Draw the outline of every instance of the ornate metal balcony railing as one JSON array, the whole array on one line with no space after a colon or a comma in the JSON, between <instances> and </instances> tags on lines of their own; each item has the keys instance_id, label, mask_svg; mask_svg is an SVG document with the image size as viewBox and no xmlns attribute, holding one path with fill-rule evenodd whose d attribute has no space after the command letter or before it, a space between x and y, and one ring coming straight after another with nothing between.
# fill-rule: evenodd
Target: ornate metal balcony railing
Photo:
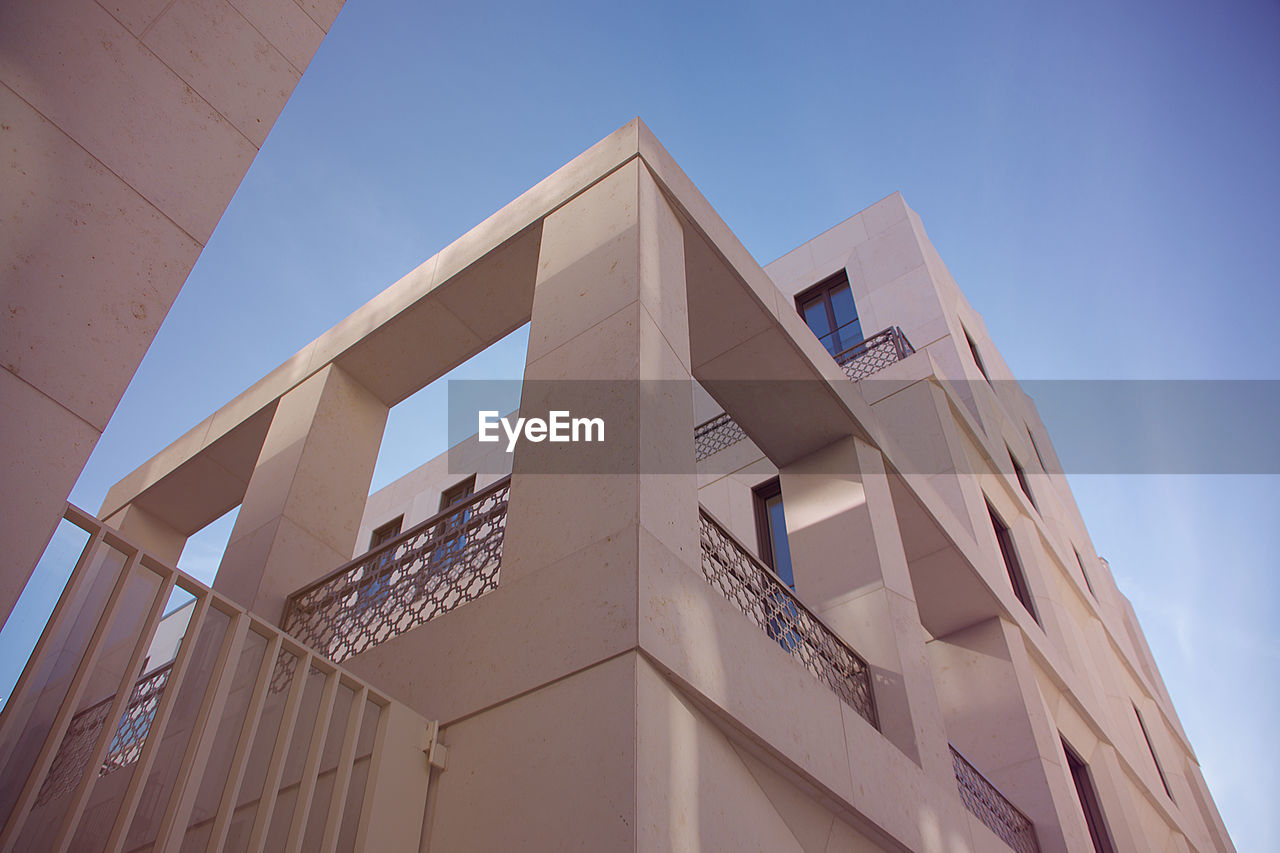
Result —
<instances>
[{"instance_id":1,"label":"ornate metal balcony railing","mask_svg":"<svg viewBox=\"0 0 1280 853\"><path fill-rule=\"evenodd\" d=\"M878 726L868 664L829 628L806 608L774 573L760 563L713 518L704 510L700 510L702 568L708 581L781 646L795 657L821 682L831 689L874 726Z\"/></svg>"},{"instance_id":2,"label":"ornate metal balcony railing","mask_svg":"<svg viewBox=\"0 0 1280 853\"><path fill-rule=\"evenodd\" d=\"M851 381L858 381L916 352L899 328L895 326L884 330L833 356ZM701 461L748 437L744 431L728 413L723 413L695 427L695 461Z\"/></svg>"},{"instance_id":3,"label":"ornate metal balcony railing","mask_svg":"<svg viewBox=\"0 0 1280 853\"><path fill-rule=\"evenodd\" d=\"M290 595L281 622L282 629L335 662L342 661L485 594L498 586L510 480L506 478L361 556Z\"/></svg>"},{"instance_id":4,"label":"ornate metal balcony railing","mask_svg":"<svg viewBox=\"0 0 1280 853\"><path fill-rule=\"evenodd\" d=\"M865 378L894 363L901 360L914 353L914 349L900 329L895 326L886 329L835 355L834 359L842 368L851 381L856 381Z\"/></svg>"},{"instance_id":5,"label":"ornate metal balcony railing","mask_svg":"<svg viewBox=\"0 0 1280 853\"><path fill-rule=\"evenodd\" d=\"M36 800L36 806L40 806L71 791L79 780L91 756L107 717L114 697L110 696L75 714L71 720ZM99 768L98 775L102 776L137 762L173 666L171 661L143 676L137 683L109 744L106 755Z\"/></svg>"},{"instance_id":6,"label":"ornate metal balcony railing","mask_svg":"<svg viewBox=\"0 0 1280 853\"><path fill-rule=\"evenodd\" d=\"M745 439L747 435L728 413L723 413L695 427L694 433L695 461L701 461L722 450Z\"/></svg>"},{"instance_id":7,"label":"ornate metal balcony railing","mask_svg":"<svg viewBox=\"0 0 1280 853\"><path fill-rule=\"evenodd\" d=\"M951 750L955 775L962 800L968 809L1017 853L1039 853L1038 842L1032 822L1005 798L995 786L988 780L952 746Z\"/></svg>"}]
</instances>

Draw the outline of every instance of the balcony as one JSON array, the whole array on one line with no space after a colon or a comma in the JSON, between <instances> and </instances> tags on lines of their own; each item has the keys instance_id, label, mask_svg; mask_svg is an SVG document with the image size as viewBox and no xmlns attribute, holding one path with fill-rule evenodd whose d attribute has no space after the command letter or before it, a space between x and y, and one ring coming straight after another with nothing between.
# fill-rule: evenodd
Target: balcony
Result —
<instances>
[{"instance_id":1,"label":"balcony","mask_svg":"<svg viewBox=\"0 0 1280 853\"><path fill-rule=\"evenodd\" d=\"M990 782L952 746L951 750L955 775L962 800L968 809L1011 848L1018 853L1039 853L1038 842L1032 822L1005 798L995 786Z\"/></svg>"},{"instance_id":2,"label":"balcony","mask_svg":"<svg viewBox=\"0 0 1280 853\"><path fill-rule=\"evenodd\" d=\"M84 532L83 548L58 603L0 717L0 850L94 849L111 851L201 849L360 850L417 849L425 808L430 765L443 766L436 726L184 573L161 562L85 512L67 504L64 519Z\"/></svg>"},{"instance_id":3,"label":"balcony","mask_svg":"<svg viewBox=\"0 0 1280 853\"><path fill-rule=\"evenodd\" d=\"M290 595L281 622L282 629L336 662L343 661L475 599L498 587L510 484L508 477L443 511Z\"/></svg>"},{"instance_id":4,"label":"balcony","mask_svg":"<svg viewBox=\"0 0 1280 853\"><path fill-rule=\"evenodd\" d=\"M878 724L868 664L799 601L785 583L755 558L705 510L700 510L701 565L706 579L744 614L750 618L772 639L802 664L821 682L843 699L875 728Z\"/></svg>"},{"instance_id":5,"label":"balcony","mask_svg":"<svg viewBox=\"0 0 1280 853\"><path fill-rule=\"evenodd\" d=\"M914 353L915 349L897 326L886 329L833 356L848 378L855 382L868 377ZM695 430L695 461L701 461L747 438L746 434L728 413L723 413L697 426Z\"/></svg>"},{"instance_id":6,"label":"balcony","mask_svg":"<svg viewBox=\"0 0 1280 853\"><path fill-rule=\"evenodd\" d=\"M916 351L899 328L895 326L886 329L833 356L851 381L856 381L866 378L896 362L904 359Z\"/></svg>"}]
</instances>

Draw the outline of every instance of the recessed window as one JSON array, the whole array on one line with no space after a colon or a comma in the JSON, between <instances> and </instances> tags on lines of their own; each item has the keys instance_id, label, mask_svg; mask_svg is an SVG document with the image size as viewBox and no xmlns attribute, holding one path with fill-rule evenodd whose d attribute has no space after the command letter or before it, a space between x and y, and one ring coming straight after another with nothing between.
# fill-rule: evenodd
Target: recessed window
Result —
<instances>
[{"instance_id":1,"label":"recessed window","mask_svg":"<svg viewBox=\"0 0 1280 853\"><path fill-rule=\"evenodd\" d=\"M964 334L972 356L978 369L985 379L989 382L990 380L977 347L973 339L967 330L968 329L964 329Z\"/></svg>"},{"instance_id":2,"label":"recessed window","mask_svg":"<svg viewBox=\"0 0 1280 853\"><path fill-rule=\"evenodd\" d=\"M1032 433L1028 427L1027 434L1034 452L1040 465L1042 471L1048 474L1049 470L1047 467Z\"/></svg>"},{"instance_id":3,"label":"recessed window","mask_svg":"<svg viewBox=\"0 0 1280 853\"><path fill-rule=\"evenodd\" d=\"M1074 553L1087 589L1092 597L1097 598L1091 583L1089 575L1085 568L1079 551L1073 547L1073 551Z\"/></svg>"},{"instance_id":4,"label":"recessed window","mask_svg":"<svg viewBox=\"0 0 1280 853\"><path fill-rule=\"evenodd\" d=\"M1038 510L1038 506L1031 492L1025 472L1018 459L1011 449L1006 446L1013 468L1016 478L1022 491L1034 508Z\"/></svg>"},{"instance_id":5,"label":"recessed window","mask_svg":"<svg viewBox=\"0 0 1280 853\"><path fill-rule=\"evenodd\" d=\"M1110 837L1097 793L1093 785L1089 768L1063 738L1062 743L1067 762L1084 815L1095 853L1115 853L1115 848Z\"/></svg>"},{"instance_id":6,"label":"recessed window","mask_svg":"<svg viewBox=\"0 0 1280 853\"><path fill-rule=\"evenodd\" d=\"M442 511L461 502L474 493L476 475L471 475L470 477L445 490L442 494L439 509Z\"/></svg>"},{"instance_id":7,"label":"recessed window","mask_svg":"<svg viewBox=\"0 0 1280 853\"><path fill-rule=\"evenodd\" d=\"M795 297L797 309L809 327L833 356L845 351L863 341L863 335L847 275L842 271Z\"/></svg>"},{"instance_id":8,"label":"recessed window","mask_svg":"<svg viewBox=\"0 0 1280 853\"><path fill-rule=\"evenodd\" d=\"M436 526L434 534L440 541L436 554L436 559L443 559L459 553L464 549L467 543L465 528L471 514L469 509L463 509L446 517ZM474 492L476 476L472 476L443 491L440 502L440 511L443 512L466 501Z\"/></svg>"},{"instance_id":9,"label":"recessed window","mask_svg":"<svg viewBox=\"0 0 1280 853\"><path fill-rule=\"evenodd\" d=\"M1140 728L1152 759L1163 787L1167 795L1172 802L1173 799L1172 794L1161 765L1157 757L1146 726L1141 714L1135 704L1131 703Z\"/></svg>"},{"instance_id":10,"label":"recessed window","mask_svg":"<svg viewBox=\"0 0 1280 853\"><path fill-rule=\"evenodd\" d=\"M1010 529L988 501L987 506L1002 557L1015 595L1030 615L1038 622L1024 574L1014 544Z\"/></svg>"},{"instance_id":11,"label":"recessed window","mask_svg":"<svg viewBox=\"0 0 1280 853\"><path fill-rule=\"evenodd\" d=\"M794 578L787 534L780 481L776 478L754 488L754 494L758 547L762 559L774 572L787 588L794 590ZM760 602L767 608L765 630L787 652L794 652L803 642L796 628L799 618L799 610L792 596L781 588L771 585Z\"/></svg>"},{"instance_id":12,"label":"recessed window","mask_svg":"<svg viewBox=\"0 0 1280 853\"><path fill-rule=\"evenodd\" d=\"M398 536L401 532L404 519L403 515L400 516L385 524L378 527L372 532L369 549L372 550Z\"/></svg>"},{"instance_id":13,"label":"recessed window","mask_svg":"<svg viewBox=\"0 0 1280 853\"><path fill-rule=\"evenodd\" d=\"M754 488L754 496L758 544L761 558L789 588L794 589L794 578L787 534L780 481L776 478Z\"/></svg>"}]
</instances>

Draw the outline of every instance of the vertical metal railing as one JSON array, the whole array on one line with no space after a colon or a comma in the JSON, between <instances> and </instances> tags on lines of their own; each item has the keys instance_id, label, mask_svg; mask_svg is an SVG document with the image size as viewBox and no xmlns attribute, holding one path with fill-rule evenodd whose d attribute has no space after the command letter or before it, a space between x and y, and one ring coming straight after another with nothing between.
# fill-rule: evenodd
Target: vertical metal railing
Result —
<instances>
[{"instance_id":1,"label":"vertical metal railing","mask_svg":"<svg viewBox=\"0 0 1280 853\"><path fill-rule=\"evenodd\" d=\"M65 519L90 534L77 565L0 718L0 851L91 849L223 849L383 849L389 837L417 839L422 824L429 773L428 752L435 749L437 727L177 569L165 565L83 511L68 504ZM173 660L148 661L166 606L183 593L195 599ZM285 659L292 663L287 691L272 695L270 679ZM378 777L378 768L392 764L394 783Z\"/></svg>"}]
</instances>

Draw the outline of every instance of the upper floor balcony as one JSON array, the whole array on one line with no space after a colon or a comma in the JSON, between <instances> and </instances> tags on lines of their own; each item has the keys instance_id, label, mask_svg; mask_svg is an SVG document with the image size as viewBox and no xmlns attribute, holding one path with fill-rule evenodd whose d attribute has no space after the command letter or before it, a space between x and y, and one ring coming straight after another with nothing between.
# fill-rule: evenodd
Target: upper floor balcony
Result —
<instances>
[{"instance_id":1,"label":"upper floor balcony","mask_svg":"<svg viewBox=\"0 0 1280 853\"><path fill-rule=\"evenodd\" d=\"M883 330L831 355L850 380L856 382L871 376L883 369L915 353L915 349L897 325ZM728 413L723 413L698 425L695 431L695 460L701 461L747 437L745 432Z\"/></svg>"}]
</instances>

